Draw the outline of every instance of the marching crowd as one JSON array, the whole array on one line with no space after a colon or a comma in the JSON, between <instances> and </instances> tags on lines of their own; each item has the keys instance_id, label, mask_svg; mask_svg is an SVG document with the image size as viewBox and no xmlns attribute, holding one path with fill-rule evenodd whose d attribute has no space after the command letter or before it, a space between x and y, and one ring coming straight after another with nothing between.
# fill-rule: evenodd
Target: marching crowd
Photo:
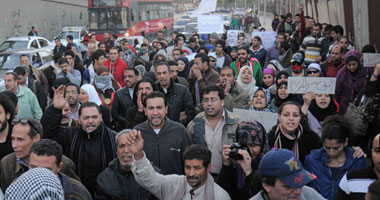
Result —
<instances>
[{"instance_id":1,"label":"marching crowd","mask_svg":"<svg viewBox=\"0 0 380 200\"><path fill-rule=\"evenodd\" d=\"M363 199L380 200L380 64L370 67L363 67L363 53L376 53L374 46L355 47L340 25L322 24L305 15L302 11L294 16L290 13L274 20L271 27L278 33L273 47L265 48L259 36L248 39L244 33L237 35L237 46L226 45L226 34L192 35L185 44L185 35L173 32L168 40L160 30L154 40L144 39L142 44L105 33L103 42L98 42L94 36L89 37L88 50L82 54L70 35L67 46L63 46L57 37L53 64L42 70L32 66L27 56L20 55L20 65L4 75L4 88L0 95L0 185L6 199L218 199L249 199L253 200L312 199ZM335 94L317 94L311 91L301 94L288 93L288 77L336 77ZM255 120L244 120L234 112L235 108L278 114L278 120L268 132L261 123ZM355 113L354 108L365 108Z\"/></svg>"}]
</instances>

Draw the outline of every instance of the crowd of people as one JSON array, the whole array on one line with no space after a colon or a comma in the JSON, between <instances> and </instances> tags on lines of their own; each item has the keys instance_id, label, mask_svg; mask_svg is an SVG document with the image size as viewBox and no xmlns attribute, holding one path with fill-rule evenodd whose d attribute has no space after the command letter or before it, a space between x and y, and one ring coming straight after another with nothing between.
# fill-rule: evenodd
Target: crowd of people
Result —
<instances>
[{"instance_id":1,"label":"crowd of people","mask_svg":"<svg viewBox=\"0 0 380 200\"><path fill-rule=\"evenodd\" d=\"M57 37L52 65L44 69L38 69L32 66L27 56L20 55L20 65L4 75L4 88L0 95L0 185L6 199L69 199L265 199L275 200L286 199L367 199L374 200L380 198L380 78L380 64L370 67L363 67L363 53L375 53L376 49L371 44L356 48L345 34L342 26L316 23L312 17L304 16L302 8L300 14L289 14L273 21L273 30L278 31L273 47L266 49L260 37L256 36L249 41L244 33L237 36L238 46L226 45L226 36L213 33L207 36L194 33L187 41L183 34L173 32L168 39L161 30L151 42L147 37L140 46L126 39L117 40L117 35L104 34L104 42L97 41L95 36L91 36L87 52L81 54L71 36L67 36L68 46L63 46ZM288 92L288 77L336 77L335 94L319 94L309 91L304 94L295 94ZM353 131L352 123L355 119L344 117L351 103L360 103L369 98L371 107L367 114L369 121L367 129L358 134ZM233 109L241 109L278 114L278 120L268 132L260 122L253 119L243 120Z\"/></svg>"}]
</instances>

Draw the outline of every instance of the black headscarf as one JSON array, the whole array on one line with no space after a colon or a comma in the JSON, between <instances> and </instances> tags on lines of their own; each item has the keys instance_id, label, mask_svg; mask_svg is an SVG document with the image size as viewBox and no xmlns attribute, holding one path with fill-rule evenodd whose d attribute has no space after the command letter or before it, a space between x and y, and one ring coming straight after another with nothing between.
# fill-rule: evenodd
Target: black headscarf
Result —
<instances>
[{"instance_id":1,"label":"black headscarf","mask_svg":"<svg viewBox=\"0 0 380 200\"><path fill-rule=\"evenodd\" d=\"M283 85L286 85L287 87L287 82L285 81L280 82L278 85L277 83L277 87L276 94L274 98L275 99L274 104L276 107L280 107L283 103L287 101L291 101L292 99L292 94L289 94L287 98L283 99L279 98L278 93L279 88Z\"/></svg>"},{"instance_id":2,"label":"black headscarf","mask_svg":"<svg viewBox=\"0 0 380 200\"><path fill-rule=\"evenodd\" d=\"M185 67L183 71L179 71L178 74L178 76L182 77L186 79L188 78L190 69L189 65L189 61L186 57L182 56L181 56L177 59L183 61L185 63Z\"/></svg>"},{"instance_id":3,"label":"black headscarf","mask_svg":"<svg viewBox=\"0 0 380 200\"><path fill-rule=\"evenodd\" d=\"M323 109L319 107L318 106L315 99L312 100L310 105L309 110L312 114L312 115L316 117L317 120L321 122L322 121L328 116L337 114L338 105L334 98L333 99L332 95L329 95L331 99L330 102L330 103L327 108Z\"/></svg>"}]
</instances>

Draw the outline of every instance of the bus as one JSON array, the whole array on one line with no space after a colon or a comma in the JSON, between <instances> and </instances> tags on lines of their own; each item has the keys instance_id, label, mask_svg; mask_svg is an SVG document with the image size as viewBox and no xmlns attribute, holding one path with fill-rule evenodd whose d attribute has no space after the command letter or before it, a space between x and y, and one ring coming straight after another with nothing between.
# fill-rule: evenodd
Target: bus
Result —
<instances>
[{"instance_id":1,"label":"bus","mask_svg":"<svg viewBox=\"0 0 380 200\"><path fill-rule=\"evenodd\" d=\"M108 33L112 34L115 33L120 37L131 36L141 36L143 31L146 37L152 37L159 31L167 32L172 29L173 23L173 11L172 0L88 0L89 26L89 32L96 35L96 39L99 41L104 41L104 33Z\"/></svg>"}]
</instances>

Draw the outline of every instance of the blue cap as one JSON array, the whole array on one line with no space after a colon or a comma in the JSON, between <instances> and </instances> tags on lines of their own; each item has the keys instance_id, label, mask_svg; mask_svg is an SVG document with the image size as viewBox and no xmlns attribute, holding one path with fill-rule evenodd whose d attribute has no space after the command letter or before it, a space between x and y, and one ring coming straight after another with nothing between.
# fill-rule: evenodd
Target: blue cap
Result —
<instances>
[{"instance_id":1,"label":"blue cap","mask_svg":"<svg viewBox=\"0 0 380 200\"><path fill-rule=\"evenodd\" d=\"M298 52L299 53L295 53L292 58L291 61L292 63L294 61L302 63L303 61L304 63L304 58L303 54Z\"/></svg>"},{"instance_id":2,"label":"blue cap","mask_svg":"<svg viewBox=\"0 0 380 200\"><path fill-rule=\"evenodd\" d=\"M261 160L259 166L260 174L271 177L278 178L282 182L288 186L292 188L299 188L307 184L316 178L316 176L312 174L303 168L300 161L296 157L292 151L285 149L273 149L265 154Z\"/></svg>"}]
</instances>

